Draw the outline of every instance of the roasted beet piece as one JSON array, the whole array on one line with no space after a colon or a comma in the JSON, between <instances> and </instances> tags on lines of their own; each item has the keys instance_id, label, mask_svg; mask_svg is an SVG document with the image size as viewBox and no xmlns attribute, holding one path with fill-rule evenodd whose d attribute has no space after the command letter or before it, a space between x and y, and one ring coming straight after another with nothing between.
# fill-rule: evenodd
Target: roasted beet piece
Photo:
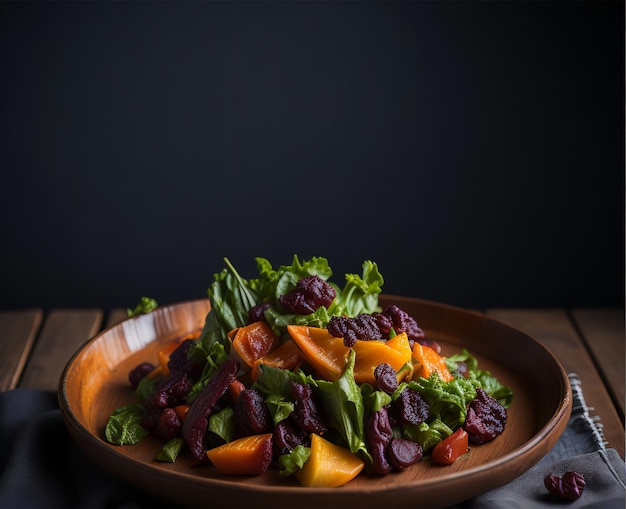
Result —
<instances>
[{"instance_id":1,"label":"roasted beet piece","mask_svg":"<svg viewBox=\"0 0 626 509\"><path fill-rule=\"evenodd\" d=\"M387 363L382 363L377 365L374 371L374 376L379 389L380 390L388 394L392 394L398 387L397 375L392 366Z\"/></svg>"},{"instance_id":2,"label":"roasted beet piece","mask_svg":"<svg viewBox=\"0 0 626 509\"><path fill-rule=\"evenodd\" d=\"M476 397L469 405L464 427L469 436L469 441L474 444L481 444L490 441L503 432L507 418L507 413L505 408L495 399L486 393L480 386L476 391Z\"/></svg>"},{"instance_id":3,"label":"roasted beet piece","mask_svg":"<svg viewBox=\"0 0 626 509\"><path fill-rule=\"evenodd\" d=\"M563 500L575 500L581 496L586 483L583 475L575 471L566 472L561 478L555 475L549 475L544 478L544 484L548 491L554 496Z\"/></svg>"},{"instance_id":4,"label":"roasted beet piece","mask_svg":"<svg viewBox=\"0 0 626 509\"><path fill-rule=\"evenodd\" d=\"M246 435L253 434L260 434L270 430L272 423L269 411L264 401L263 395L258 391L254 389L244 389L239 396L235 408L235 418L241 432Z\"/></svg>"},{"instance_id":5,"label":"roasted beet piece","mask_svg":"<svg viewBox=\"0 0 626 509\"><path fill-rule=\"evenodd\" d=\"M372 412L367 420L365 428L365 433L366 443L373 460L373 468L375 472L381 475L387 474L394 468L387 458L386 451L393 437L393 433L386 408L382 407L381 410Z\"/></svg>"},{"instance_id":6,"label":"roasted beet piece","mask_svg":"<svg viewBox=\"0 0 626 509\"><path fill-rule=\"evenodd\" d=\"M249 313L248 311L249 317L249 322L252 323L259 321L265 321L265 316L264 314L266 310L273 306L269 301L265 303L259 304L250 308Z\"/></svg>"},{"instance_id":7,"label":"roasted beet piece","mask_svg":"<svg viewBox=\"0 0 626 509\"><path fill-rule=\"evenodd\" d=\"M151 403L162 409L167 407L171 407L184 402L185 397L191 388L194 382L194 378L200 374L200 367L198 363L187 358L187 352L193 341L187 339L173 351L168 362L168 366L170 373L159 385Z\"/></svg>"},{"instance_id":8,"label":"roasted beet piece","mask_svg":"<svg viewBox=\"0 0 626 509\"><path fill-rule=\"evenodd\" d=\"M176 413L172 408L165 408L162 412L159 418L156 431L158 436L162 439L167 441L178 435L182 425L180 419Z\"/></svg>"},{"instance_id":9,"label":"roasted beet piece","mask_svg":"<svg viewBox=\"0 0 626 509\"><path fill-rule=\"evenodd\" d=\"M191 404L186 418L182 427L182 435L189 448L196 460L200 462L205 459L206 445L206 432L208 424L208 418L212 412L214 406L218 401L227 391L231 383L236 377L239 368L239 364L232 360L226 360L213 375L207 384L197 397Z\"/></svg>"},{"instance_id":10,"label":"roasted beet piece","mask_svg":"<svg viewBox=\"0 0 626 509\"><path fill-rule=\"evenodd\" d=\"M163 394L167 395L167 406L173 406L184 402L184 399L194 383L188 373L178 371L170 374L158 387L157 392Z\"/></svg>"},{"instance_id":11,"label":"roasted beet piece","mask_svg":"<svg viewBox=\"0 0 626 509\"><path fill-rule=\"evenodd\" d=\"M400 471L404 470L411 465L420 461L423 456L423 450L420 444L410 440L399 438L393 438L389 444L387 451L387 455L391 463L396 470Z\"/></svg>"},{"instance_id":12,"label":"roasted beet piece","mask_svg":"<svg viewBox=\"0 0 626 509\"><path fill-rule=\"evenodd\" d=\"M143 404L147 411L145 416L141 423L142 426L151 432L157 433L158 423L163 409L167 407L167 401L163 402L162 399L167 400L167 395L164 393L158 393L158 392L150 395L146 398Z\"/></svg>"},{"instance_id":13,"label":"roasted beet piece","mask_svg":"<svg viewBox=\"0 0 626 509\"><path fill-rule=\"evenodd\" d=\"M422 397L419 392L409 387L407 387L401 392L399 396L392 404L393 416L401 423L418 425L425 421L429 415L429 405Z\"/></svg>"},{"instance_id":14,"label":"roasted beet piece","mask_svg":"<svg viewBox=\"0 0 626 509\"><path fill-rule=\"evenodd\" d=\"M308 436L303 430L296 426L292 420L288 419L284 419L275 426L273 433L273 452L275 459L282 455L290 453L297 445L310 446L310 440Z\"/></svg>"},{"instance_id":15,"label":"roasted beet piece","mask_svg":"<svg viewBox=\"0 0 626 509\"><path fill-rule=\"evenodd\" d=\"M328 430L328 426L321 410L314 398L311 386L307 384L301 384L294 381L290 382L292 396L294 399L294 409L291 416L295 423L303 430L309 433L316 433L321 435Z\"/></svg>"},{"instance_id":16,"label":"roasted beet piece","mask_svg":"<svg viewBox=\"0 0 626 509\"><path fill-rule=\"evenodd\" d=\"M360 314L355 317L347 317L333 316L330 320L327 326L329 333L335 337L343 337L343 342L345 346L350 347L354 345L357 340L375 340L382 339L382 335L374 316L369 314Z\"/></svg>"},{"instance_id":17,"label":"roasted beet piece","mask_svg":"<svg viewBox=\"0 0 626 509\"><path fill-rule=\"evenodd\" d=\"M336 291L330 284L322 279L318 275L313 275L299 280L295 289L285 295L280 296L278 300L279 304L288 310L294 313L304 315L312 313L322 306L328 308L336 296Z\"/></svg>"},{"instance_id":18,"label":"roasted beet piece","mask_svg":"<svg viewBox=\"0 0 626 509\"><path fill-rule=\"evenodd\" d=\"M188 353L189 349L195 342L189 339L182 342L170 355L168 363L168 367L171 373L186 373L193 378L197 378L201 372L201 366L195 361L188 358Z\"/></svg>"},{"instance_id":19,"label":"roasted beet piece","mask_svg":"<svg viewBox=\"0 0 626 509\"><path fill-rule=\"evenodd\" d=\"M131 385L133 389L136 389L139 383L144 377L155 369L155 365L151 363L147 362L143 362L131 370L128 377Z\"/></svg>"}]
</instances>

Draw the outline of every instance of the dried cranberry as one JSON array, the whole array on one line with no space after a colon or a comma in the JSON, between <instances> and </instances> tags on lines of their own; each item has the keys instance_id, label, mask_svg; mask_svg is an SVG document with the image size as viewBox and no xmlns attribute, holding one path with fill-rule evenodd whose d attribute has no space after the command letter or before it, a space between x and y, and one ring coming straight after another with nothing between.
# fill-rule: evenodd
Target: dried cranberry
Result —
<instances>
[{"instance_id":1,"label":"dried cranberry","mask_svg":"<svg viewBox=\"0 0 626 509\"><path fill-rule=\"evenodd\" d=\"M304 315L312 313L322 306L328 308L336 296L336 291L330 284L322 279L318 275L313 275L302 279L297 282L296 288L287 294L279 297L278 301L281 306L294 313Z\"/></svg>"},{"instance_id":2,"label":"dried cranberry","mask_svg":"<svg viewBox=\"0 0 626 509\"><path fill-rule=\"evenodd\" d=\"M336 337L343 337L344 346L353 347L357 340L377 340L382 339L382 335L374 316L367 314L360 314L355 317L347 317L333 316L329 321L327 328L330 334Z\"/></svg>"},{"instance_id":3,"label":"dried cranberry","mask_svg":"<svg viewBox=\"0 0 626 509\"><path fill-rule=\"evenodd\" d=\"M469 436L469 441L474 444L481 444L490 441L503 432L507 418L507 414L506 410L497 400L486 393L480 386L476 391L476 396L469 406L464 427Z\"/></svg>"},{"instance_id":4,"label":"dried cranberry","mask_svg":"<svg viewBox=\"0 0 626 509\"><path fill-rule=\"evenodd\" d=\"M392 404L394 416L400 423L418 425L425 421L428 417L430 408L428 404L422 397L419 392L409 387L407 387L401 392L399 396Z\"/></svg>"},{"instance_id":5,"label":"dried cranberry","mask_svg":"<svg viewBox=\"0 0 626 509\"><path fill-rule=\"evenodd\" d=\"M394 324L390 316L386 315L382 313L374 313L373 315L376 320L379 329L384 336L388 337Z\"/></svg>"},{"instance_id":6,"label":"dried cranberry","mask_svg":"<svg viewBox=\"0 0 626 509\"><path fill-rule=\"evenodd\" d=\"M586 483L583 475L574 471L567 472L561 477L553 475L549 475L544 478L544 484L548 491L555 497L566 500L575 500L581 496Z\"/></svg>"},{"instance_id":7,"label":"dried cranberry","mask_svg":"<svg viewBox=\"0 0 626 509\"><path fill-rule=\"evenodd\" d=\"M420 461L423 456L423 450L420 444L410 440L399 438L393 438L389 444L387 451L387 455L396 470L400 471L404 470L411 465Z\"/></svg>"},{"instance_id":8,"label":"dried cranberry","mask_svg":"<svg viewBox=\"0 0 626 509\"><path fill-rule=\"evenodd\" d=\"M395 305L389 305L383 310L382 314L391 320L392 326L395 332L398 333L405 332L410 340L418 341L424 339L425 335L421 328L418 325L414 318L410 316L407 312Z\"/></svg>"},{"instance_id":9,"label":"dried cranberry","mask_svg":"<svg viewBox=\"0 0 626 509\"><path fill-rule=\"evenodd\" d=\"M374 370L374 377L380 390L388 394L392 394L397 389L398 385L397 376L395 371L392 366L387 363L379 363Z\"/></svg>"}]
</instances>

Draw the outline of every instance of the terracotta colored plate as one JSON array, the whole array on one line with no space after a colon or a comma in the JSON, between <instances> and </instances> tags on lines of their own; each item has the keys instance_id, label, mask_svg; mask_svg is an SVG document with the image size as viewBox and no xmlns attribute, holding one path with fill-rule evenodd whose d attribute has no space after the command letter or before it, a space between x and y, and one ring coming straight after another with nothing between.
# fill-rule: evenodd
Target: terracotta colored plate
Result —
<instances>
[{"instance_id":1,"label":"terracotta colored plate","mask_svg":"<svg viewBox=\"0 0 626 509\"><path fill-rule=\"evenodd\" d=\"M59 386L59 400L68 429L76 442L91 458L115 476L141 489L179 503L202 506L237 508L255 507L282 508L357 507L361 509L387 507L443 507L457 503L509 482L533 466L550 450L564 430L571 411L571 391L566 373L553 355L537 341L518 330L482 315L446 305L406 297L382 296L380 304L395 303L414 316L429 338L440 342L444 356L466 348L477 357L480 368L489 370L515 392L504 433L492 442L471 448L471 453L450 466L436 466L424 460L403 472L380 477L362 474L343 487L328 489L304 488L294 480L278 480L276 471L271 469L261 477L231 477L219 475L211 465L197 465L185 450L174 464L155 461L161 443L149 438L133 446L112 446L104 440L103 430L108 417L114 409L135 401L126 377L129 370L140 362L154 361L160 344L201 327L211 306L207 300L193 301L160 308L149 314L131 318L99 334L84 345L67 364Z\"/></svg>"}]
</instances>

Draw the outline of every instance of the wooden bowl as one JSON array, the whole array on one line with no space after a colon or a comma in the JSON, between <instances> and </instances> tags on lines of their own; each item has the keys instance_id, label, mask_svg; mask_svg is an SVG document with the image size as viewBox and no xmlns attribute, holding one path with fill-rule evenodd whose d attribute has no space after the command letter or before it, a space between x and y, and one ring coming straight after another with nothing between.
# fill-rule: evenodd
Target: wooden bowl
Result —
<instances>
[{"instance_id":1,"label":"wooden bowl","mask_svg":"<svg viewBox=\"0 0 626 509\"><path fill-rule=\"evenodd\" d=\"M387 507L445 507L468 499L511 481L532 467L552 448L567 425L571 410L571 390L567 376L559 362L542 344L520 331L483 315L446 305L417 299L393 296L381 296L381 305L394 303L412 315L429 338L438 341L445 356L466 348L478 359L479 367L490 371L504 384L513 388L514 396L504 433L489 443L472 447L469 455L448 466L436 466L426 459L403 472L380 476L363 474L340 488L308 488L300 486L294 479L280 480L273 469L258 477L237 477L221 475L209 464L198 465L185 450L173 464L155 461L161 445L157 439L149 438L133 446L114 446L105 441L103 431L112 410L135 401L127 377L129 370L142 361L154 362L160 345L174 338L201 328L210 309L209 300L192 301L159 308L149 314L131 318L99 334L85 344L68 362L59 384L59 401L67 427L73 438L86 454L114 476L165 500L197 506L240 508L324 508L353 506L361 509Z\"/></svg>"}]
</instances>

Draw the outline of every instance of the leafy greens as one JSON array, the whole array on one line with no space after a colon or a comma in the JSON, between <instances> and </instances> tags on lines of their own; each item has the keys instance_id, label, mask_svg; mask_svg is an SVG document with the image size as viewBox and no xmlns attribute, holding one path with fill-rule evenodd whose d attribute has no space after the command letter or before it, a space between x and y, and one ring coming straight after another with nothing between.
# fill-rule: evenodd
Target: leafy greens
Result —
<instances>
[{"instance_id":1,"label":"leafy greens","mask_svg":"<svg viewBox=\"0 0 626 509\"><path fill-rule=\"evenodd\" d=\"M333 315L356 316L361 313L371 313L379 311L378 299L384 280L379 271L376 263L368 260L362 263L362 274L345 274L345 286L341 288L334 283L329 283L335 288L337 295L328 309L322 306L309 315L298 315L285 310L279 303L279 298L293 290L300 279L315 275L327 282L333 274L326 258L315 257L302 261L294 254L291 265L281 265L275 270L268 259L261 257L256 258L258 277L250 279L244 279L227 258L224 259L227 267L214 275L214 280L207 292L212 307L207 316L197 347L202 350L201 354L191 353L198 358L210 355L215 343L221 343L227 355L230 347L227 336L228 331L248 324L249 310L258 305L267 304L271 307L265 311L265 318L278 336L282 337L285 333L287 325L294 324L325 328Z\"/></svg>"}]
</instances>

